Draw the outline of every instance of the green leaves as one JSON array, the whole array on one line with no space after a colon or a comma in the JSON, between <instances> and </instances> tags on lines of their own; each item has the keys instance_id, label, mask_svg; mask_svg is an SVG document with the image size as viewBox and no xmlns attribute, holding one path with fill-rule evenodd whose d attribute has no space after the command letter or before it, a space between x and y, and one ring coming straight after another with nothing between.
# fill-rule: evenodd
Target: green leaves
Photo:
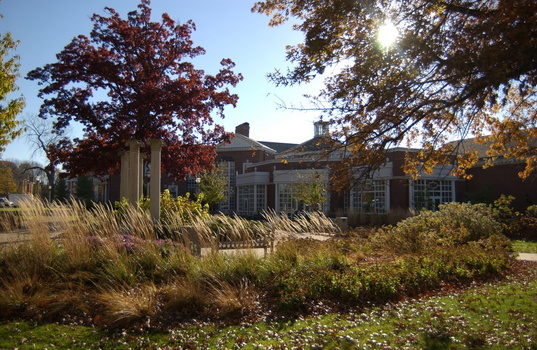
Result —
<instances>
[{"instance_id":1,"label":"green leaves","mask_svg":"<svg viewBox=\"0 0 537 350\"><path fill-rule=\"evenodd\" d=\"M20 136L23 130L19 127L19 123L16 119L16 115L20 114L25 105L23 97L8 100L8 95L17 90L15 82L18 77L19 61L18 56L9 56L11 50L15 50L18 43L13 40L10 33L0 36L0 152L14 139Z\"/></svg>"}]
</instances>

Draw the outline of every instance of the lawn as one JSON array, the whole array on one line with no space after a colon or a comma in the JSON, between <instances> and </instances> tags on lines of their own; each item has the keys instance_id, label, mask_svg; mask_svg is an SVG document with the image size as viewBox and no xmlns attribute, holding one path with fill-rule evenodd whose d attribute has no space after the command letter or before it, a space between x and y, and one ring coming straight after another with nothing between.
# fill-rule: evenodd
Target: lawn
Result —
<instances>
[{"instance_id":1,"label":"lawn","mask_svg":"<svg viewBox=\"0 0 537 350\"><path fill-rule=\"evenodd\" d=\"M513 250L519 253L537 253L537 241L536 241L535 241L513 240L515 241L512 241Z\"/></svg>"},{"instance_id":2,"label":"lawn","mask_svg":"<svg viewBox=\"0 0 537 350\"><path fill-rule=\"evenodd\" d=\"M412 299L359 310L315 315L290 319L273 320L268 322L242 323L238 325L210 324L187 324L172 328L164 332L138 332L134 330L108 332L97 328L73 325L43 324L39 325L26 322L5 322L0 324L0 349L7 349L95 349L252 349L322 349L537 349L537 264L520 263L518 273L499 282L475 285L465 290L455 290L417 299ZM322 305L318 305L319 309L327 309Z\"/></svg>"}]
</instances>

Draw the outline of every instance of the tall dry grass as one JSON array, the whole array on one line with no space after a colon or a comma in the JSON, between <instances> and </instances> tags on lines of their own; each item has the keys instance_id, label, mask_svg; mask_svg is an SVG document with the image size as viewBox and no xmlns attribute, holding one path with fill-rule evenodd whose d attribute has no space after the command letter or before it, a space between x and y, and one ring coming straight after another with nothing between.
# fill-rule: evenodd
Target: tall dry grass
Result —
<instances>
[{"instance_id":1,"label":"tall dry grass","mask_svg":"<svg viewBox=\"0 0 537 350\"><path fill-rule=\"evenodd\" d=\"M303 214L294 216L292 220L285 214L280 215L274 210L270 209L263 212L262 215L265 220L272 231L281 231L293 233L327 233L331 234L338 233L342 230L329 218L321 212L310 212Z\"/></svg>"},{"instance_id":2,"label":"tall dry grass","mask_svg":"<svg viewBox=\"0 0 537 350\"><path fill-rule=\"evenodd\" d=\"M193 256L189 245L194 241L197 245L217 244L221 241L247 241L271 239L271 230L265 223L250 222L237 216L231 217L220 215L208 217L194 216L185 221L183 216L167 213L165 220L155 224L147 212L129 206L116 211L109 205L94 204L89 211L81 202L73 201L67 204L49 203L33 200L22 203L20 208L21 232L16 242L3 246L0 258L0 318L8 318L18 313L35 319L53 318L64 312L83 313L99 312L99 321L117 328L150 318L160 293L166 310L182 308L191 303L196 310L213 305L226 314L243 309L248 291L246 282L236 283L242 273L235 270L253 265L243 261L233 267L223 260L229 259L217 254L201 257ZM247 261L255 261L257 257L252 257Z\"/></svg>"}]
</instances>

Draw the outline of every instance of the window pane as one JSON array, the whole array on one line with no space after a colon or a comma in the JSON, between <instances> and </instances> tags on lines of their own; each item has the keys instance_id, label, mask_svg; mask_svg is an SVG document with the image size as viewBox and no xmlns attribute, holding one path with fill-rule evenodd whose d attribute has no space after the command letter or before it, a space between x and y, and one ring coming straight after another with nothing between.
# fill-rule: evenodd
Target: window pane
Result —
<instances>
[{"instance_id":1,"label":"window pane","mask_svg":"<svg viewBox=\"0 0 537 350\"><path fill-rule=\"evenodd\" d=\"M353 190L352 195L352 200L353 208L362 211L372 213L386 213L386 190L387 188L385 180L369 180L359 188Z\"/></svg>"},{"instance_id":2,"label":"window pane","mask_svg":"<svg viewBox=\"0 0 537 350\"><path fill-rule=\"evenodd\" d=\"M451 202L454 200L452 192L453 186L453 182L449 180L415 180L413 188L413 206L417 209L421 209L436 210L440 204Z\"/></svg>"}]
</instances>

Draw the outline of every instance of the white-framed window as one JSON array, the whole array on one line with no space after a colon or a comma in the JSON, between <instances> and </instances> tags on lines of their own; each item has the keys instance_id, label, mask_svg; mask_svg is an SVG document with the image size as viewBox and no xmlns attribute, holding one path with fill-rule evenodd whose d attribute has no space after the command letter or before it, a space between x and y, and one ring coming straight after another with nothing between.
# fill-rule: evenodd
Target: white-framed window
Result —
<instances>
[{"instance_id":1,"label":"white-framed window","mask_svg":"<svg viewBox=\"0 0 537 350\"><path fill-rule=\"evenodd\" d=\"M199 186L200 180L199 175L195 174L197 175L188 175L187 178L187 192L191 194L191 196L195 195L198 191L199 190Z\"/></svg>"},{"instance_id":2,"label":"white-framed window","mask_svg":"<svg viewBox=\"0 0 537 350\"><path fill-rule=\"evenodd\" d=\"M387 180L367 180L367 181L354 189L351 194L352 196L352 205L353 209L368 213L387 213Z\"/></svg>"},{"instance_id":3,"label":"white-framed window","mask_svg":"<svg viewBox=\"0 0 537 350\"><path fill-rule=\"evenodd\" d=\"M293 183L279 183L278 186L278 208L279 212L284 212L288 214L292 214L296 210L298 209L298 205L297 201L293 199Z\"/></svg>"},{"instance_id":4,"label":"white-framed window","mask_svg":"<svg viewBox=\"0 0 537 350\"><path fill-rule=\"evenodd\" d=\"M454 186L452 180L431 180L421 179L413 181L413 194L412 192L413 207L419 210L424 208L430 210L436 210L440 204L451 202L455 199L453 194Z\"/></svg>"},{"instance_id":5,"label":"white-framed window","mask_svg":"<svg viewBox=\"0 0 537 350\"><path fill-rule=\"evenodd\" d=\"M218 164L222 172L221 175L226 181L226 186L224 192L225 197L226 195L226 200L220 203L219 204L219 210L226 214L230 214L234 211L235 207L235 196L234 189L236 185L235 161L223 161Z\"/></svg>"},{"instance_id":6,"label":"white-framed window","mask_svg":"<svg viewBox=\"0 0 537 350\"><path fill-rule=\"evenodd\" d=\"M237 187L237 202L237 211L238 215L253 216L257 215L266 209L266 185L246 185Z\"/></svg>"},{"instance_id":7,"label":"white-framed window","mask_svg":"<svg viewBox=\"0 0 537 350\"><path fill-rule=\"evenodd\" d=\"M265 210L267 209L266 192L267 186L265 185L256 185L256 213L260 213Z\"/></svg>"}]
</instances>

